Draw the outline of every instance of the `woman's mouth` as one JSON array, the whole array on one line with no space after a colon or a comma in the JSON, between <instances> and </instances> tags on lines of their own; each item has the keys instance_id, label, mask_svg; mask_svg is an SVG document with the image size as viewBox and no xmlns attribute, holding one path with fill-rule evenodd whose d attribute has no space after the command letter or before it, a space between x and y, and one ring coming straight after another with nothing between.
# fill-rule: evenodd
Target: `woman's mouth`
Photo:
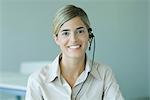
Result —
<instances>
[{"instance_id":1,"label":"woman's mouth","mask_svg":"<svg viewBox=\"0 0 150 100\"><path fill-rule=\"evenodd\" d=\"M77 49L81 47L81 45L72 45L67 47L69 47L69 48L73 49Z\"/></svg>"}]
</instances>

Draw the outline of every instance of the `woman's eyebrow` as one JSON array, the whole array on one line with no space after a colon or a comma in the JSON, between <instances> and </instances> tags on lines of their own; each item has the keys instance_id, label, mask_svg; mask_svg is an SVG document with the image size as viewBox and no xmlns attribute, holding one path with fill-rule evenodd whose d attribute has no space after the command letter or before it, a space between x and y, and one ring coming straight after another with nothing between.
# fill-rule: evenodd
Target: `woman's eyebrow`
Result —
<instances>
[{"instance_id":1,"label":"woman's eyebrow","mask_svg":"<svg viewBox=\"0 0 150 100\"><path fill-rule=\"evenodd\" d=\"M61 32L67 31L71 31L68 29L65 29L61 30Z\"/></svg>"},{"instance_id":2,"label":"woman's eyebrow","mask_svg":"<svg viewBox=\"0 0 150 100\"><path fill-rule=\"evenodd\" d=\"M78 27L77 30L80 29L85 28L83 27Z\"/></svg>"},{"instance_id":3,"label":"woman's eyebrow","mask_svg":"<svg viewBox=\"0 0 150 100\"><path fill-rule=\"evenodd\" d=\"M61 32L68 31L70 31L70 29L65 29L61 30ZM76 30L84 28L85 27L79 27L77 28L76 29Z\"/></svg>"}]
</instances>

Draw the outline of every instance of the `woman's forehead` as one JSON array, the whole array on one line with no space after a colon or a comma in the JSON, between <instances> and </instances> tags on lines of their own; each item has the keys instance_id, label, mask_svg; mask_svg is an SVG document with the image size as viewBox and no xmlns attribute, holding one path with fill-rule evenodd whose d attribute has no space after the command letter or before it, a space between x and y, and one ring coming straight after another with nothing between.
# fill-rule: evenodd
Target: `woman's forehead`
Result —
<instances>
[{"instance_id":1,"label":"woman's forehead","mask_svg":"<svg viewBox=\"0 0 150 100\"><path fill-rule=\"evenodd\" d=\"M60 29L60 30L64 29L62 30L67 29L72 29L81 27L86 28L86 26L83 21L82 21L80 17L76 16L78 17L75 17L69 20L62 25Z\"/></svg>"}]
</instances>

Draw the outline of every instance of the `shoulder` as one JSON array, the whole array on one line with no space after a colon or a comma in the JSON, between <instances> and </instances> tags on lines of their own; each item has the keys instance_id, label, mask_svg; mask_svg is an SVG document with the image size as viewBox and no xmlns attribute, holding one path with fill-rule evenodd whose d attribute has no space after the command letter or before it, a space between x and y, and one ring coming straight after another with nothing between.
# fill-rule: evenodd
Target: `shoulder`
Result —
<instances>
[{"instance_id":1,"label":"shoulder","mask_svg":"<svg viewBox=\"0 0 150 100\"><path fill-rule=\"evenodd\" d=\"M41 68L37 70L31 74L30 75L28 79L28 82L33 82L40 83L44 81L45 81L48 76L48 72L50 67L50 64L49 64L45 66L44 66Z\"/></svg>"},{"instance_id":2,"label":"shoulder","mask_svg":"<svg viewBox=\"0 0 150 100\"><path fill-rule=\"evenodd\" d=\"M113 76L113 74L112 70L110 66L106 64L95 62L94 62L93 66L92 71L94 70L99 74L96 74L100 76L99 77L103 80L106 78Z\"/></svg>"}]
</instances>

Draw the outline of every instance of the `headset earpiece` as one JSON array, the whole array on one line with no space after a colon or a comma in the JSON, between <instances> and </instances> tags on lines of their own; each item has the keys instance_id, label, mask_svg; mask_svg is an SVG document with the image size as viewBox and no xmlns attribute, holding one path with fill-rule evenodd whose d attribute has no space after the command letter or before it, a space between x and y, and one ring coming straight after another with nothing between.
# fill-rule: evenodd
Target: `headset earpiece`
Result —
<instances>
[{"instance_id":1,"label":"headset earpiece","mask_svg":"<svg viewBox=\"0 0 150 100\"><path fill-rule=\"evenodd\" d=\"M90 34L92 32L92 28L89 28L88 31Z\"/></svg>"},{"instance_id":2,"label":"headset earpiece","mask_svg":"<svg viewBox=\"0 0 150 100\"><path fill-rule=\"evenodd\" d=\"M89 33L89 37L90 39L94 37L94 36L92 32L92 28L89 28L88 31Z\"/></svg>"},{"instance_id":3,"label":"headset earpiece","mask_svg":"<svg viewBox=\"0 0 150 100\"><path fill-rule=\"evenodd\" d=\"M92 28L90 28L88 29L89 35L89 44L90 42L89 47L89 51L91 48L92 41L94 37L94 36L92 32Z\"/></svg>"}]
</instances>

